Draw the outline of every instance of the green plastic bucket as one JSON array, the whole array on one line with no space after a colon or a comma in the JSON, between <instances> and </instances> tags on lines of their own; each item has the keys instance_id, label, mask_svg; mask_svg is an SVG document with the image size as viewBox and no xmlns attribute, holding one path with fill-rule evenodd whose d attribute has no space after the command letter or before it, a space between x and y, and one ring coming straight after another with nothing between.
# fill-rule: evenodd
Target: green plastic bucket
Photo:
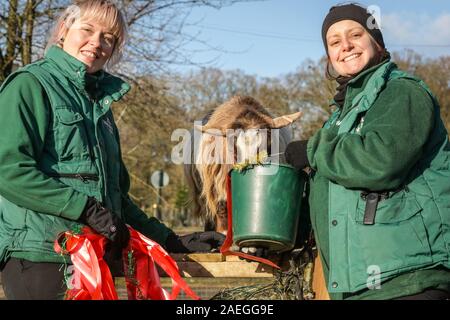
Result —
<instances>
[{"instance_id":1,"label":"green plastic bucket","mask_svg":"<svg viewBox=\"0 0 450 320\"><path fill-rule=\"evenodd\" d=\"M258 165L243 171L232 170L231 174L232 214L233 238L235 243L241 247L264 247L272 251L286 251L294 247L297 234L299 219L302 194L304 190L305 178L303 171L299 171L288 165L278 164Z\"/></svg>"}]
</instances>

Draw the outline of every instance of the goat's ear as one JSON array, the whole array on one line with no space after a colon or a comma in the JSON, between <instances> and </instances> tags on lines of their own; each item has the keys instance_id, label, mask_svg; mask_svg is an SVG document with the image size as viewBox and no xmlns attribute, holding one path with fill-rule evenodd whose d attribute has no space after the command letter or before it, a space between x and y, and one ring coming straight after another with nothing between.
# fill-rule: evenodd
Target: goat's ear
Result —
<instances>
[{"instance_id":1,"label":"goat's ear","mask_svg":"<svg viewBox=\"0 0 450 320\"><path fill-rule=\"evenodd\" d=\"M194 129L198 131L203 132L204 131L204 127L206 126L197 125L194 125Z\"/></svg>"},{"instance_id":2,"label":"goat's ear","mask_svg":"<svg viewBox=\"0 0 450 320\"><path fill-rule=\"evenodd\" d=\"M302 112L297 112L295 113L281 116L273 119L273 122L272 129L279 129L291 124L292 123L300 118L302 114Z\"/></svg>"},{"instance_id":3,"label":"goat's ear","mask_svg":"<svg viewBox=\"0 0 450 320\"><path fill-rule=\"evenodd\" d=\"M194 129L200 131L200 132L216 136L225 136L225 134L220 129L210 128L206 125L203 126L199 125L194 125Z\"/></svg>"}]
</instances>

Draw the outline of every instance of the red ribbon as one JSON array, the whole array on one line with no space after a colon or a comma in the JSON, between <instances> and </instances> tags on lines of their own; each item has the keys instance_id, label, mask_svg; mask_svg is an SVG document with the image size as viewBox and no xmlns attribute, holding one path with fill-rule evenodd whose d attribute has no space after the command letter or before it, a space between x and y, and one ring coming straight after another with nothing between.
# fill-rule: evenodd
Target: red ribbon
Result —
<instances>
[{"instance_id":1,"label":"red ribbon","mask_svg":"<svg viewBox=\"0 0 450 320\"><path fill-rule=\"evenodd\" d=\"M141 299L164 300L175 300L181 290L194 299L201 299L189 287L180 275L177 264L159 244L147 238L129 226L130 241L127 247L123 251L123 255L128 297L129 300ZM103 257L107 239L88 227L84 227L80 235L69 232L62 233L55 241L54 248L57 253L70 254L74 269L72 285L67 291L66 299L79 300L118 300L118 298L110 271ZM159 265L172 279L172 290L170 294L161 286L158 272L155 263Z\"/></svg>"},{"instance_id":2,"label":"red ribbon","mask_svg":"<svg viewBox=\"0 0 450 320\"><path fill-rule=\"evenodd\" d=\"M186 283L180 275L178 267L176 263L164 249L160 245L144 236L135 230L129 227L131 237L128 248L124 253L123 257L126 273L129 269L128 251L135 257L135 264L134 275L125 273L129 300L130 299L174 300L182 289L187 295L196 300L200 299ZM158 273L154 261L160 266L172 280L172 290L171 294L161 287Z\"/></svg>"},{"instance_id":3,"label":"red ribbon","mask_svg":"<svg viewBox=\"0 0 450 320\"><path fill-rule=\"evenodd\" d=\"M227 203L228 225L226 238L220 250L221 254L225 255L234 255L250 260L256 261L270 266L274 268L280 269L280 267L271 261L267 259L262 258L240 252L233 251L229 250L233 243L232 217L232 203L231 182L230 174L227 175Z\"/></svg>"},{"instance_id":4,"label":"red ribbon","mask_svg":"<svg viewBox=\"0 0 450 320\"><path fill-rule=\"evenodd\" d=\"M104 248L106 243L106 238L94 232L89 227L84 227L81 234L75 234L68 232L59 235L54 244L54 248L57 253L66 254L70 254L74 267L74 278L72 282L73 288L69 288L67 292L66 299L77 300L116 300L118 299L110 271L106 263L103 259ZM62 249L60 243L64 244Z\"/></svg>"}]
</instances>

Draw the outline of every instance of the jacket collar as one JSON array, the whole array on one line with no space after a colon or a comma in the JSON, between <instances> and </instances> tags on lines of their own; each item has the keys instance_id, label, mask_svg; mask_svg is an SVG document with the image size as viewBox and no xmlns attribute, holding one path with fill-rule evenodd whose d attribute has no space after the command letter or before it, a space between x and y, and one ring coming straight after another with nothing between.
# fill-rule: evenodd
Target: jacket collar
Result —
<instances>
[{"instance_id":1,"label":"jacket collar","mask_svg":"<svg viewBox=\"0 0 450 320\"><path fill-rule=\"evenodd\" d=\"M101 70L93 74L87 74L86 69L86 65L66 52L61 48L53 44L46 53L45 58L58 68L59 72L75 85L82 92L91 91L95 87L101 89L106 95L110 95L114 101L120 100L122 96L128 92L130 88L129 84L117 77L113 76L105 71Z\"/></svg>"},{"instance_id":2,"label":"jacket collar","mask_svg":"<svg viewBox=\"0 0 450 320\"><path fill-rule=\"evenodd\" d=\"M349 85L355 87L353 86L358 86L359 82L363 84L367 82L371 75L377 70L383 68L383 72L384 74L384 69L386 69L391 63L389 59L385 60L379 64L376 65L362 72L356 76L356 77L349 81ZM364 87L363 85L360 87Z\"/></svg>"},{"instance_id":3,"label":"jacket collar","mask_svg":"<svg viewBox=\"0 0 450 320\"><path fill-rule=\"evenodd\" d=\"M80 89L84 89L86 84L85 80L86 72L86 65L77 59L66 52L61 48L53 44L46 53L45 58L50 61L57 66L60 72L68 79L75 84L76 87Z\"/></svg>"},{"instance_id":4,"label":"jacket collar","mask_svg":"<svg viewBox=\"0 0 450 320\"><path fill-rule=\"evenodd\" d=\"M346 103L344 105L341 109L344 109L348 102L352 100L356 95L363 91L367 84L374 74L381 75L385 77L388 72L396 65L388 59L362 72L349 81L347 85L351 89L347 91L345 99ZM330 106L339 106L333 98L330 102Z\"/></svg>"}]
</instances>

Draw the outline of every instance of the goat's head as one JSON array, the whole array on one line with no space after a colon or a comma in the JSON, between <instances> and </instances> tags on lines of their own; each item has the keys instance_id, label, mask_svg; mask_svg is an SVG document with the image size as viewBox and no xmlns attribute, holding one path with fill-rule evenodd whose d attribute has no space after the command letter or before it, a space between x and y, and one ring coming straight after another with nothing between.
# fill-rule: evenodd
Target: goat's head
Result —
<instances>
[{"instance_id":1,"label":"goat's head","mask_svg":"<svg viewBox=\"0 0 450 320\"><path fill-rule=\"evenodd\" d=\"M253 163L258 160L258 153L270 152L273 129L280 129L290 124L300 118L301 112L274 118L255 98L236 96L221 105L215 110L206 124L202 126L196 126L196 129L202 132L199 149L196 161L196 166L202 182L201 198L206 202L206 213L209 219L217 222L218 217L223 216L220 204L226 202L226 178L228 173L232 168L234 164L244 162ZM278 144L281 137L273 140ZM283 152L285 147L280 147L278 151ZM218 231L224 232L218 226ZM289 141L283 141L284 145Z\"/></svg>"}]
</instances>

